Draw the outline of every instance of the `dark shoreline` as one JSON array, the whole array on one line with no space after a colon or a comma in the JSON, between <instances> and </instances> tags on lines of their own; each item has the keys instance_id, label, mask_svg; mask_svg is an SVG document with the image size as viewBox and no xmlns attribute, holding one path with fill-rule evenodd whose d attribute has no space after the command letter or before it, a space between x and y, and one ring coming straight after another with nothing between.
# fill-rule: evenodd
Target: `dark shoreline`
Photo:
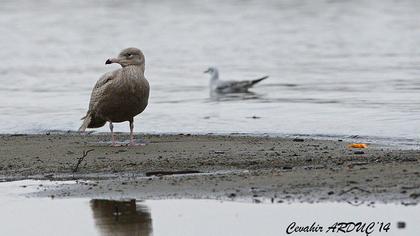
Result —
<instances>
[{"instance_id":1,"label":"dark shoreline","mask_svg":"<svg viewBox=\"0 0 420 236\"><path fill-rule=\"evenodd\" d=\"M155 133L141 133L140 136L174 136L179 135L184 136L220 136L243 137L250 137L290 139L297 138L330 141L339 141L355 143L371 143L382 148L385 148L394 150L398 149L407 150L420 150L420 138L419 140L412 138L386 137L380 136L358 135L323 134L290 133L253 133L231 132L171 132L163 133L157 132ZM44 130L39 132L19 133L0 133L0 136L27 136L50 135L80 135L80 132L73 130ZM97 135L104 136L109 135L109 132L97 132L92 130L85 132L89 135ZM114 132L118 135L126 135L126 132Z\"/></svg>"},{"instance_id":2,"label":"dark shoreline","mask_svg":"<svg viewBox=\"0 0 420 236\"><path fill-rule=\"evenodd\" d=\"M292 201L315 202L320 201L393 202L405 204L417 204L420 199L420 151L387 148L372 143L366 150L349 149L345 141L320 140L309 138L300 139L228 135L146 135L142 136L149 144L145 146L135 147L111 147L107 145L109 134L80 135L75 133L50 135L0 135L1 149L0 179L9 181L21 179L77 180L91 180L87 182L82 181L75 185L67 185L41 192L41 196L102 197L131 197L139 199L192 198L232 199L236 198L267 199L274 201ZM72 173L83 153L92 149L80 163L76 172ZM127 134L118 134L121 140L128 139ZM151 176L145 175L152 172L161 172ZM177 173L190 170L195 173Z\"/></svg>"}]
</instances>

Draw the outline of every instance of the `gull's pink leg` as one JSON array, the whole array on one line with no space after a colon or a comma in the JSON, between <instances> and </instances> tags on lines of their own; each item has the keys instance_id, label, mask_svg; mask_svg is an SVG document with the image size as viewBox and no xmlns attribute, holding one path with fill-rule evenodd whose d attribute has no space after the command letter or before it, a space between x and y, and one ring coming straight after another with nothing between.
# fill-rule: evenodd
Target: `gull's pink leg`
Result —
<instances>
[{"instance_id":1,"label":"gull's pink leg","mask_svg":"<svg viewBox=\"0 0 420 236\"><path fill-rule=\"evenodd\" d=\"M115 143L115 136L113 130L113 126L112 122L109 122L109 127L111 131L112 141L112 146L113 146L117 145Z\"/></svg>"},{"instance_id":2,"label":"gull's pink leg","mask_svg":"<svg viewBox=\"0 0 420 236\"><path fill-rule=\"evenodd\" d=\"M136 144L134 138L133 132L134 126L134 122L132 118L129 122L130 130L130 145L135 146Z\"/></svg>"}]
</instances>

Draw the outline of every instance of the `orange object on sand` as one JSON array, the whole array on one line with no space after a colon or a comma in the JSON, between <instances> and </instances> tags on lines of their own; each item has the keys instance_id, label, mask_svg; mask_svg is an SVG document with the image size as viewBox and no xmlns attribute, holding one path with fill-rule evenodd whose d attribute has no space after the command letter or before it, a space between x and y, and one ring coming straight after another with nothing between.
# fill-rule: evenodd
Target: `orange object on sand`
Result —
<instances>
[{"instance_id":1,"label":"orange object on sand","mask_svg":"<svg viewBox=\"0 0 420 236\"><path fill-rule=\"evenodd\" d=\"M348 147L351 148L367 148L368 146L367 144L361 143L352 143L354 144L349 144Z\"/></svg>"}]
</instances>

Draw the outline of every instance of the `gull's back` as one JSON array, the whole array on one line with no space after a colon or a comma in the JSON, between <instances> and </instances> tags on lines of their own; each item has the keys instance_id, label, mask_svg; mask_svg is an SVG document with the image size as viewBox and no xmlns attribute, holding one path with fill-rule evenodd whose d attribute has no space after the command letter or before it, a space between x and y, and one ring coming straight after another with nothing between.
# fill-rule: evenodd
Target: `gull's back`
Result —
<instances>
[{"instance_id":1,"label":"gull's back","mask_svg":"<svg viewBox=\"0 0 420 236\"><path fill-rule=\"evenodd\" d=\"M255 84L269 77L265 76L261 78L253 80L234 81L232 80L227 81L219 80L219 73L217 68L213 67L209 67L205 72L206 73L210 73L211 76L210 81L210 88L211 92L222 93L243 93L248 92L248 89L252 87Z\"/></svg>"}]
</instances>

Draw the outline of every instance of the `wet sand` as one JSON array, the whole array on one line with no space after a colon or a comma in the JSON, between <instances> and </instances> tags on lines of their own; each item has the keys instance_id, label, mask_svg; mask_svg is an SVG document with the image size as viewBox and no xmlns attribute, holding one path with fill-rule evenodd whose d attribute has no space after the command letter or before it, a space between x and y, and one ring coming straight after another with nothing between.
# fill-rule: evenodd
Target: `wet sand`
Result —
<instances>
[{"instance_id":1,"label":"wet sand","mask_svg":"<svg viewBox=\"0 0 420 236\"><path fill-rule=\"evenodd\" d=\"M346 201L354 204L374 202L393 202L405 204L417 204L420 200L420 151L394 149L372 144L366 149L349 149L346 142L334 140L295 139L240 136L186 135L147 135L142 138L149 143L145 146L133 147L112 147L108 145L109 138L108 134L81 135L77 134L50 134L46 135L0 135L0 178L4 181L24 179L78 180L76 184L47 188L38 195L60 197L109 197L145 199L181 198L242 199L256 202L265 201L279 202L298 201L310 202L327 201ZM128 136L119 134L119 140L127 140ZM83 153L88 151L87 155L82 159ZM177 173L189 172L193 174L179 174Z\"/></svg>"}]
</instances>

